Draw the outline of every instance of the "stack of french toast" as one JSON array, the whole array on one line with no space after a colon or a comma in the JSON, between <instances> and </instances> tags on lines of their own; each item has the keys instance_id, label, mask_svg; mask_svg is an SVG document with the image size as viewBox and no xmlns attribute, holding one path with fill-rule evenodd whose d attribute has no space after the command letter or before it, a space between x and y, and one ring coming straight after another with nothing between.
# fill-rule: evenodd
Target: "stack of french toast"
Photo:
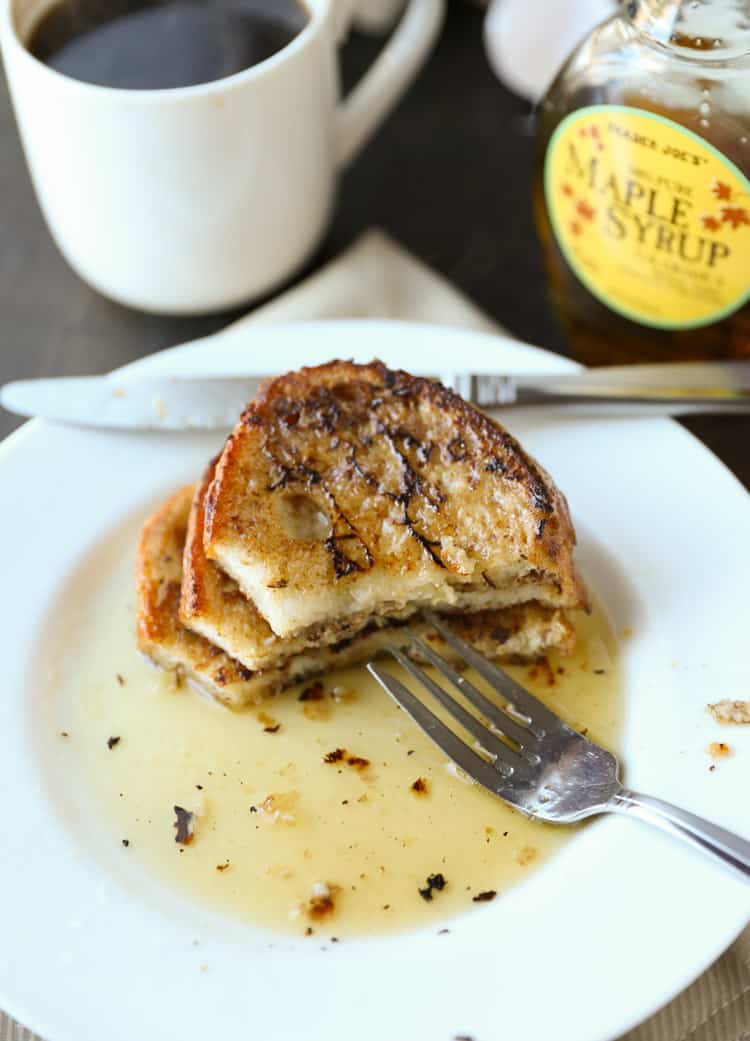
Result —
<instances>
[{"instance_id":1,"label":"stack of french toast","mask_svg":"<svg viewBox=\"0 0 750 1041\"><path fill-rule=\"evenodd\" d=\"M244 411L218 458L210 463L199 482L175 492L143 526L137 561L139 647L156 662L231 707L241 707L315 674L369 660L391 645L409 652L414 634L447 652L422 611L441 613L448 625L490 659L510 661L535 660L551 650L570 651L576 636L568 612L586 607L586 593L573 563L575 536L565 499L546 473L501 426L437 382L388 369L380 362L363 365L339 361L270 379Z\"/></svg>"}]
</instances>

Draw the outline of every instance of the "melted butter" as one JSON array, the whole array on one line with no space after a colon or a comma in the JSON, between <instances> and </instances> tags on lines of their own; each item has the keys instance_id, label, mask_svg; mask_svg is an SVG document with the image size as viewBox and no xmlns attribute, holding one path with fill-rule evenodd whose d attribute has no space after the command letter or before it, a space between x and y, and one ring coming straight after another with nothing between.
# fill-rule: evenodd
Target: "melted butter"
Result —
<instances>
[{"instance_id":1,"label":"melted butter","mask_svg":"<svg viewBox=\"0 0 750 1041\"><path fill-rule=\"evenodd\" d=\"M137 535L131 526L98 553L74 582L75 598L66 598L66 622L51 645L59 647L48 679L55 739L63 743L67 768L90 794L102 826L125 857L139 858L157 878L203 905L241 920L289 933L346 936L424 926L481 904L472 902L476 895L495 890L498 899L577 831L526 820L490 794L458 777L443 755L362 669L347 669L323 678L323 698L298 700L310 682L267 701L262 708L235 714L206 700L145 661L135 649L132 550ZM578 650L570 657L550 656L548 665L510 668L511 673L569 722L616 751L622 712L622 686L616 639L598 602L591 616L578 618ZM196 813L194 841L184 847L175 842L175 805ZM440 873L447 884L427 901L419 893L428 876ZM325 910L330 889L334 911L317 918L312 905ZM368 765L347 762L353 756L368 760Z\"/></svg>"}]
</instances>

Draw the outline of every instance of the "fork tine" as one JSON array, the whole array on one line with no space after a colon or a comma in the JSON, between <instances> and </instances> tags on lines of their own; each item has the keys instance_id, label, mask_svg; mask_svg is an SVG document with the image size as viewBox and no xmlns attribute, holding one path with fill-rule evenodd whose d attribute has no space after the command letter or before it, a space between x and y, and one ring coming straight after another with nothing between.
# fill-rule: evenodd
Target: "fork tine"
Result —
<instances>
[{"instance_id":1,"label":"fork tine","mask_svg":"<svg viewBox=\"0 0 750 1041\"><path fill-rule=\"evenodd\" d=\"M530 728L535 735L540 738L544 736L545 729L557 729L563 725L562 721L541 702L521 686L506 673L494 665L446 626L433 613L426 613L425 617L453 649L465 659L475 670L516 708L531 720Z\"/></svg>"},{"instance_id":2,"label":"fork tine","mask_svg":"<svg viewBox=\"0 0 750 1041\"><path fill-rule=\"evenodd\" d=\"M369 662L366 667L370 673L386 691L407 713L413 720L448 756L452 760L472 778L494 793L501 794L503 775L496 768L474 752L466 743L447 727L414 695L397 679L383 670L374 662Z\"/></svg>"},{"instance_id":3,"label":"fork tine","mask_svg":"<svg viewBox=\"0 0 750 1041\"><path fill-rule=\"evenodd\" d=\"M497 737L473 715L468 712L443 688L433 680L413 661L397 648L388 648L393 656L435 699L439 701L455 720L476 738L482 748L494 758L496 767L509 774L519 762L517 753Z\"/></svg>"},{"instance_id":4,"label":"fork tine","mask_svg":"<svg viewBox=\"0 0 750 1041\"><path fill-rule=\"evenodd\" d=\"M452 667L445 659L417 637L413 635L412 642L416 649L447 679L459 690L461 694L477 708L491 723L498 730L524 748L532 743L534 735L530 730L512 719L504 710L491 702L472 684Z\"/></svg>"}]
</instances>

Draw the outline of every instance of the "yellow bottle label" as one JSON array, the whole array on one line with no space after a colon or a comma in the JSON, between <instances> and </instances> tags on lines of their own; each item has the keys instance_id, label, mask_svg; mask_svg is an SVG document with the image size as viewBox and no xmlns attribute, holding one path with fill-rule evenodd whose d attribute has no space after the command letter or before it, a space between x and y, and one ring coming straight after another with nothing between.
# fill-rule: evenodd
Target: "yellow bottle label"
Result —
<instances>
[{"instance_id":1,"label":"yellow bottle label","mask_svg":"<svg viewBox=\"0 0 750 1041\"><path fill-rule=\"evenodd\" d=\"M620 106L594 106L576 110L558 125L549 144L545 162L545 197L554 233L565 258L583 284L608 307L634 321L654 327L682 329L707 325L735 311L750 298L750 183L733 163L698 135L667 118L638 109Z\"/></svg>"}]
</instances>

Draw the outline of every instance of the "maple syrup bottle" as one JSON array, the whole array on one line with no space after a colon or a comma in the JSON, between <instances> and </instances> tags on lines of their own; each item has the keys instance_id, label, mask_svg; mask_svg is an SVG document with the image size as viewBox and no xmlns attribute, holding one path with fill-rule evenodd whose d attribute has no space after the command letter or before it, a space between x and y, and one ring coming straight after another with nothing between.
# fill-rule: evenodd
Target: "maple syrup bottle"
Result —
<instances>
[{"instance_id":1,"label":"maple syrup bottle","mask_svg":"<svg viewBox=\"0 0 750 1041\"><path fill-rule=\"evenodd\" d=\"M568 337L572 355L587 365L750 357L750 0L633 0L589 35L566 62L539 108L539 159L533 195L553 303Z\"/></svg>"}]
</instances>

